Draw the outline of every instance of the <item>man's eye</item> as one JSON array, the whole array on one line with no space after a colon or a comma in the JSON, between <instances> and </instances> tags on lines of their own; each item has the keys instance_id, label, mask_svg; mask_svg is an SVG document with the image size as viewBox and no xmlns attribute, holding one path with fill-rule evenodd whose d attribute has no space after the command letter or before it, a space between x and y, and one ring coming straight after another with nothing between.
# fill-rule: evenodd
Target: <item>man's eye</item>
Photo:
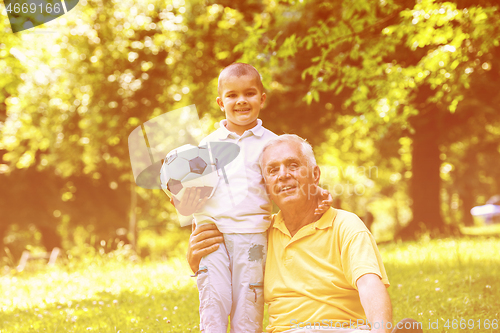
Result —
<instances>
[{"instance_id":1,"label":"man's eye","mask_svg":"<svg viewBox=\"0 0 500 333\"><path fill-rule=\"evenodd\" d=\"M290 170L295 170L299 167L298 164L291 164L289 167Z\"/></svg>"},{"instance_id":2,"label":"man's eye","mask_svg":"<svg viewBox=\"0 0 500 333\"><path fill-rule=\"evenodd\" d=\"M275 168L270 168L272 169L268 169L268 174L272 175L276 173L277 171L277 169Z\"/></svg>"}]
</instances>

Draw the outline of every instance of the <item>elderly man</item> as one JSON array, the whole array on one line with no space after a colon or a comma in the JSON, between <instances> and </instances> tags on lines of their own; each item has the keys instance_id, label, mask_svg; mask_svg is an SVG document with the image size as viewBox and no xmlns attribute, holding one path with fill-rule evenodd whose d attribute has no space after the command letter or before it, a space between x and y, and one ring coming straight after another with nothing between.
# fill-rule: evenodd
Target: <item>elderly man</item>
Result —
<instances>
[{"instance_id":1,"label":"elderly man","mask_svg":"<svg viewBox=\"0 0 500 333\"><path fill-rule=\"evenodd\" d=\"M320 170L316 163L311 147L306 141L295 135L282 135L272 140L264 147L260 160L261 169L269 196L280 209L268 231L268 250L264 282L265 301L268 305L269 321L268 332L348 332L369 329L373 332L391 332L393 328L391 303L386 289L389 283L375 240L364 224L355 214L331 208L320 217L313 215L320 202L316 191L320 176ZM208 225L193 232L188 253L188 260L193 271L197 270L201 257L215 250L223 239L214 227ZM420 324L410 319L398 323L393 331L421 332Z\"/></svg>"}]
</instances>

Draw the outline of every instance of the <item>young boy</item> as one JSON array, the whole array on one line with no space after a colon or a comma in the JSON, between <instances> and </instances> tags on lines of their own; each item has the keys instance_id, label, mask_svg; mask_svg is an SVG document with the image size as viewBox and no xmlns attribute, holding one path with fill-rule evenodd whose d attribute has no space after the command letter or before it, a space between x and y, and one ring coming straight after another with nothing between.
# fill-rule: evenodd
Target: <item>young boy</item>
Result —
<instances>
[{"instance_id":1,"label":"young boy","mask_svg":"<svg viewBox=\"0 0 500 333\"><path fill-rule=\"evenodd\" d=\"M201 198L199 189L187 189L181 202L175 202L175 206L182 215L189 215L195 212L194 217L197 226L204 223L215 223L224 236L224 243L214 252L202 258L199 269L195 274L200 295L200 330L209 333L227 332L228 315L231 319L231 332L262 332L263 310L263 278L267 247L267 230L270 224L272 204L266 192L258 160L264 145L277 135L262 127L262 122L258 117L266 98L260 75L253 66L242 63L235 63L223 69L218 80L218 92L217 103L227 118L219 123L221 127L201 141L200 146L210 142L230 142L238 145L240 149L238 156L225 167L225 175L211 199ZM330 203L331 199L318 208L326 210Z\"/></svg>"}]
</instances>

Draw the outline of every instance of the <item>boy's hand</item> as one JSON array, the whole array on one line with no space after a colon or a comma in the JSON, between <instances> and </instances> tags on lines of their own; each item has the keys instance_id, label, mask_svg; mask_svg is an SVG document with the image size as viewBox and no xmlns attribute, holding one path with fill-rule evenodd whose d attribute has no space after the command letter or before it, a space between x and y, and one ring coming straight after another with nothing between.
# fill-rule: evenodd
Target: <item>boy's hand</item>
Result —
<instances>
[{"instance_id":1,"label":"boy's hand","mask_svg":"<svg viewBox=\"0 0 500 333\"><path fill-rule=\"evenodd\" d=\"M320 216L326 212L331 206L333 203L333 199L329 191L321 188L317 187L318 192L320 201L314 213L315 216Z\"/></svg>"},{"instance_id":2,"label":"boy's hand","mask_svg":"<svg viewBox=\"0 0 500 333\"><path fill-rule=\"evenodd\" d=\"M170 201L181 215L188 216L194 213L200 209L205 204L208 199L208 195L201 198L201 189L199 188L191 187L186 189L181 201L178 200L172 197Z\"/></svg>"}]
</instances>

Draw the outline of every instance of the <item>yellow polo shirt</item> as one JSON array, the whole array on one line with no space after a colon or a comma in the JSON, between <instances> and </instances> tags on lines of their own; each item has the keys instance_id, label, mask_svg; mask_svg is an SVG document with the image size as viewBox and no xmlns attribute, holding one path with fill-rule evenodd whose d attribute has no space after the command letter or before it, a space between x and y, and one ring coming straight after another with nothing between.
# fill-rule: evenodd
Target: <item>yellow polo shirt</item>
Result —
<instances>
[{"instance_id":1,"label":"yellow polo shirt","mask_svg":"<svg viewBox=\"0 0 500 333\"><path fill-rule=\"evenodd\" d=\"M303 227L292 237L285 225L281 212L274 216L274 221L269 230L268 247L264 286L265 301L268 305L269 319L268 332L280 332L293 328L305 327L307 323L325 325L338 325L354 323L359 319L367 320L357 292L356 280L365 274L373 273L379 276L388 288L389 282L375 240L364 224L355 214L341 210L330 208L319 220Z\"/></svg>"}]
</instances>

